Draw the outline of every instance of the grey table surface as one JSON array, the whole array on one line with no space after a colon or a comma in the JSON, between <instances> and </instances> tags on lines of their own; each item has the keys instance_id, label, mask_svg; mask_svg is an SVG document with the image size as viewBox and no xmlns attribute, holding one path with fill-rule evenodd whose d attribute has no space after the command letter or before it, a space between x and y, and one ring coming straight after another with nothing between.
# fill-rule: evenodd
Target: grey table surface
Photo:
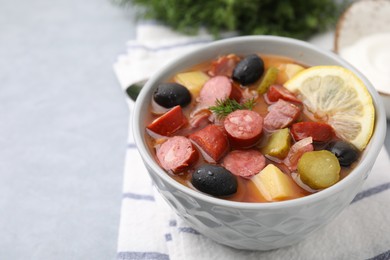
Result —
<instances>
[{"instance_id":1,"label":"grey table surface","mask_svg":"<svg viewBox=\"0 0 390 260\"><path fill-rule=\"evenodd\" d=\"M135 25L132 11L119 8L111 4L110 0L74 0L52 1L48 0L20 1L0 0L0 259L115 259L122 190L122 181L127 139L128 111L123 94L112 70L112 65L118 55L124 51L126 41L135 37ZM390 147L389 133L385 147Z\"/></svg>"},{"instance_id":2,"label":"grey table surface","mask_svg":"<svg viewBox=\"0 0 390 260\"><path fill-rule=\"evenodd\" d=\"M123 172L126 148L128 120L129 113L122 91L112 70L112 65L119 54L125 51L127 40L136 36L132 12L114 5L108 0L69 0L57 1L45 0L23 1L0 0L0 259L115 259L121 202Z\"/></svg>"}]
</instances>

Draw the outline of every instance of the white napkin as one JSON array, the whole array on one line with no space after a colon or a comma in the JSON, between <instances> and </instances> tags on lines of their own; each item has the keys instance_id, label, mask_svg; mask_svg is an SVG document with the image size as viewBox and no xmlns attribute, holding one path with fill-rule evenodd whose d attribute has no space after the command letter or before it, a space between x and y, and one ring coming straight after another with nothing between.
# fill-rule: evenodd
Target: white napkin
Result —
<instances>
[{"instance_id":1,"label":"white napkin","mask_svg":"<svg viewBox=\"0 0 390 260\"><path fill-rule=\"evenodd\" d=\"M327 226L309 238L292 246L275 250L263 252L237 250L215 243L188 226L185 222L175 215L154 189L150 178L136 149L131 131L131 117L130 119L129 138L124 177L122 209L119 231L117 259L169 259L173 260L234 259L367 259L390 259L390 160L386 151L383 147L374 167L362 190L356 197L349 207ZM113 68L124 91L132 83L150 77L155 71L175 57L211 41L213 38L202 32L196 37L185 36L175 33L163 26L151 23L144 23L137 26L137 39L128 43L127 53L119 57ZM312 42L324 48L324 41L318 36ZM129 101L129 107L132 112L133 102Z\"/></svg>"}]
</instances>

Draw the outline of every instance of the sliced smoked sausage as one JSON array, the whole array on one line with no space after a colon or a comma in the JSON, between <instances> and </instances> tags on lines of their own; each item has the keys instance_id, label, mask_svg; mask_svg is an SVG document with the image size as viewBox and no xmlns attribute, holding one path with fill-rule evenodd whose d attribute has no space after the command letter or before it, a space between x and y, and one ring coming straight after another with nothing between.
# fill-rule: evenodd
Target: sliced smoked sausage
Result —
<instances>
[{"instance_id":1,"label":"sliced smoked sausage","mask_svg":"<svg viewBox=\"0 0 390 260\"><path fill-rule=\"evenodd\" d=\"M170 135L178 130L188 123L188 121L183 112L179 104L167 112L161 116L157 118L150 124L146 127L148 130L150 135L157 134L163 136L170 136ZM150 133L151 130L152 133Z\"/></svg>"},{"instance_id":2,"label":"sliced smoked sausage","mask_svg":"<svg viewBox=\"0 0 390 260\"><path fill-rule=\"evenodd\" d=\"M312 137L314 142L327 142L334 138L335 134L333 128L328 124L320 122L298 122L300 123L296 123L291 126L291 133L294 138L295 142L308 137Z\"/></svg>"},{"instance_id":3,"label":"sliced smoked sausage","mask_svg":"<svg viewBox=\"0 0 390 260\"><path fill-rule=\"evenodd\" d=\"M267 99L271 102L275 102L279 100L280 99L284 99L282 100L289 101L298 103L302 103L294 94L281 85L277 85L275 84L270 86L266 95Z\"/></svg>"},{"instance_id":4,"label":"sliced smoked sausage","mask_svg":"<svg viewBox=\"0 0 390 260\"><path fill-rule=\"evenodd\" d=\"M296 120L297 120L300 114L300 108L292 103L282 100L284 99L279 99L276 103L272 104L268 109L269 113L265 116L264 121L264 128L268 131L273 131L279 129L285 128L291 124Z\"/></svg>"},{"instance_id":5,"label":"sliced smoked sausage","mask_svg":"<svg viewBox=\"0 0 390 260\"><path fill-rule=\"evenodd\" d=\"M157 148L157 157L161 167L168 171L176 173L180 172L184 170L189 166L196 162L199 156L197 151L194 147L191 141L187 138L183 136L177 136L170 138L162 144Z\"/></svg>"},{"instance_id":6,"label":"sliced smoked sausage","mask_svg":"<svg viewBox=\"0 0 390 260\"><path fill-rule=\"evenodd\" d=\"M220 57L212 62L211 63L211 67L208 73L212 76L222 75L224 76L231 77L233 73L234 68L236 67L237 63L239 63L240 59L237 55L233 54L231 54L224 56Z\"/></svg>"},{"instance_id":7,"label":"sliced smoked sausage","mask_svg":"<svg viewBox=\"0 0 390 260\"><path fill-rule=\"evenodd\" d=\"M249 110L236 110L228 115L225 119L223 124L228 136L230 143L233 147L243 148L247 148L255 145L259 140L261 136L263 124L263 118L257 113L253 111Z\"/></svg>"},{"instance_id":8,"label":"sliced smoked sausage","mask_svg":"<svg viewBox=\"0 0 390 260\"><path fill-rule=\"evenodd\" d=\"M239 102L242 96L241 90L232 84L231 80L225 76L215 76L210 79L205 83L200 92L199 96L199 100L198 100L202 107L214 106L217 99L224 100L228 98L233 99Z\"/></svg>"},{"instance_id":9,"label":"sliced smoked sausage","mask_svg":"<svg viewBox=\"0 0 390 260\"><path fill-rule=\"evenodd\" d=\"M195 144L201 152L205 160L212 163L218 162L222 157L229 149L229 142L226 135L221 127L214 125L209 125L204 128L193 133L189 137Z\"/></svg>"},{"instance_id":10,"label":"sliced smoked sausage","mask_svg":"<svg viewBox=\"0 0 390 260\"><path fill-rule=\"evenodd\" d=\"M224 157L222 165L231 172L235 175L240 176L245 178L249 178L259 173L265 166L266 160L262 153L256 150L233 150Z\"/></svg>"}]
</instances>

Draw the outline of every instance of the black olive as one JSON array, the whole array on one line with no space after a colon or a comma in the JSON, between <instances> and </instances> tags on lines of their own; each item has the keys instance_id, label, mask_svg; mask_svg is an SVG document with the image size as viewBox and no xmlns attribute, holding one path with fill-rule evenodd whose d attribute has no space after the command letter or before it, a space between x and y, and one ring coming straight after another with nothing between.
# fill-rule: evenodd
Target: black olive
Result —
<instances>
[{"instance_id":1,"label":"black olive","mask_svg":"<svg viewBox=\"0 0 390 260\"><path fill-rule=\"evenodd\" d=\"M326 149L333 153L338 159L341 166L349 166L358 159L360 153L358 149L351 144L347 142L343 141L333 141L326 146Z\"/></svg>"},{"instance_id":2,"label":"black olive","mask_svg":"<svg viewBox=\"0 0 390 260\"><path fill-rule=\"evenodd\" d=\"M167 108L171 108L175 106L179 105L183 107L187 105L191 102L191 95L188 89L182 85L181 85L177 83L163 83L158 86L153 95L154 101L161 106Z\"/></svg>"},{"instance_id":3,"label":"black olive","mask_svg":"<svg viewBox=\"0 0 390 260\"><path fill-rule=\"evenodd\" d=\"M264 71L264 62L258 55L254 54L248 56L239 62L234 69L233 74L233 79L239 82L242 86L246 86L255 82L263 75Z\"/></svg>"},{"instance_id":4,"label":"black olive","mask_svg":"<svg viewBox=\"0 0 390 260\"><path fill-rule=\"evenodd\" d=\"M221 166L206 164L201 166L193 173L191 181L192 185L199 190L205 193L215 196L225 196L230 195L236 193L238 184L235 176L228 170Z\"/></svg>"}]
</instances>

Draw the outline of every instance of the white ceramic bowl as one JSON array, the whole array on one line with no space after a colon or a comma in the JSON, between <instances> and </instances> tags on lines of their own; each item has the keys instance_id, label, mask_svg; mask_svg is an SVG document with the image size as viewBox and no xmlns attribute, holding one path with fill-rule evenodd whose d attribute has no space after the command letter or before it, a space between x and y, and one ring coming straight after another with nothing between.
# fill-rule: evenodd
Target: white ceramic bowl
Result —
<instances>
[{"instance_id":1,"label":"white ceramic bowl","mask_svg":"<svg viewBox=\"0 0 390 260\"><path fill-rule=\"evenodd\" d=\"M386 119L383 106L377 93L369 82L357 71L333 53L319 49L305 42L286 38L270 36L247 36L214 42L189 54L179 58L154 75L147 83L141 92L136 102L132 124L136 143L145 165L159 192L178 215L187 221L189 225L204 235L219 243L239 249L266 250L287 246L305 239L308 235L324 226L349 205L368 175L384 142L386 127ZM152 152L148 148L145 141L145 120L148 116L150 103L153 92L159 83L167 80L177 72L182 71L195 65L215 58L219 55L230 53L244 55L254 53L273 54L287 56L308 65L341 65L353 71L363 80L372 96L376 110L375 130L358 166L344 179L336 184L320 192L301 198L287 201L267 203L249 203L233 202L208 196L184 186L174 180L165 173L153 158Z\"/></svg>"}]
</instances>

